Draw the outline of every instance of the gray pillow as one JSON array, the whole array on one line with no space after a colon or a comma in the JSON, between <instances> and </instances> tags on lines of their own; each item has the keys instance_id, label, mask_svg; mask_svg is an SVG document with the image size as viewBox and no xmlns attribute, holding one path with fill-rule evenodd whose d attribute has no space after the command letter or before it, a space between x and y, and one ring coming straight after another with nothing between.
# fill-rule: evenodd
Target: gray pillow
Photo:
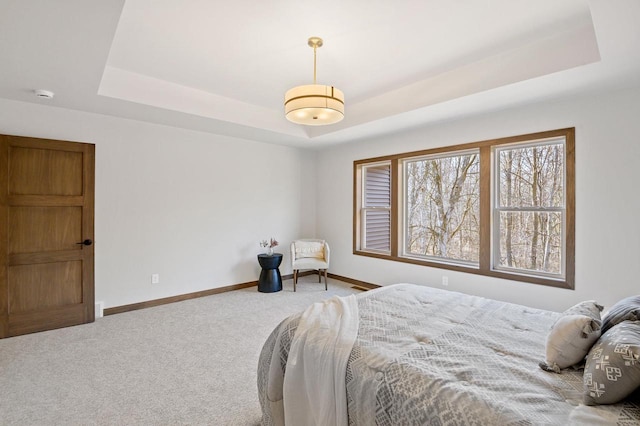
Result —
<instances>
[{"instance_id":1,"label":"gray pillow","mask_svg":"<svg viewBox=\"0 0 640 426\"><path fill-rule=\"evenodd\" d=\"M584 301L566 310L555 323L547 336L545 361L538 365L544 370L559 373L561 369L567 368L582 362L593 345L601 335L601 328L600 311L604 308L593 301Z\"/></svg>"},{"instance_id":2,"label":"gray pillow","mask_svg":"<svg viewBox=\"0 0 640 426\"><path fill-rule=\"evenodd\" d=\"M640 319L640 296L632 296L621 300L611 307L607 314L604 316L602 324L602 334L610 328L623 321L628 320L635 321Z\"/></svg>"},{"instance_id":3,"label":"gray pillow","mask_svg":"<svg viewBox=\"0 0 640 426\"><path fill-rule=\"evenodd\" d=\"M588 354L584 374L584 401L585 405L613 404L621 401L633 393L635 389L640 388L640 321L623 321L610 329L601 337Z\"/></svg>"}]
</instances>

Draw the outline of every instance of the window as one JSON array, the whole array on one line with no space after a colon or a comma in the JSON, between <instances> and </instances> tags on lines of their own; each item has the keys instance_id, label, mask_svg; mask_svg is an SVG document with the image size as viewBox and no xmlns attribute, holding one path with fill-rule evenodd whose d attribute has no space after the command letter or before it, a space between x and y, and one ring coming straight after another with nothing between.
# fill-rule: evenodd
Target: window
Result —
<instances>
[{"instance_id":1,"label":"window","mask_svg":"<svg viewBox=\"0 0 640 426\"><path fill-rule=\"evenodd\" d=\"M390 253L391 249L391 165L389 161L384 163L365 166L361 169L363 175L362 182L364 186L362 193L361 224L362 222L361 233L362 249L375 252L386 253Z\"/></svg>"},{"instance_id":2,"label":"window","mask_svg":"<svg viewBox=\"0 0 640 426\"><path fill-rule=\"evenodd\" d=\"M430 156L403 160L405 184L403 195L405 209L404 232L405 237L404 250L405 255L437 259L450 262L477 265L479 260L479 153L476 151L469 153L441 156Z\"/></svg>"},{"instance_id":3,"label":"window","mask_svg":"<svg viewBox=\"0 0 640 426\"><path fill-rule=\"evenodd\" d=\"M566 288L574 288L574 129L570 128L403 154L354 162L354 254L362 255Z\"/></svg>"},{"instance_id":4,"label":"window","mask_svg":"<svg viewBox=\"0 0 640 426\"><path fill-rule=\"evenodd\" d=\"M495 149L496 197L493 210L495 250L495 270L534 271L538 274L561 278L564 274L563 262L565 197L564 192L564 140L559 140L549 143L538 143L531 145L500 148Z\"/></svg>"}]
</instances>

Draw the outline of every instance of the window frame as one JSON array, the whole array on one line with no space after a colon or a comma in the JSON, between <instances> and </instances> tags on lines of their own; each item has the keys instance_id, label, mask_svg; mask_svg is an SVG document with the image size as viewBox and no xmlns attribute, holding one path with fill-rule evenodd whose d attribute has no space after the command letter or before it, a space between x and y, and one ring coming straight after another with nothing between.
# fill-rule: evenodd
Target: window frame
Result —
<instances>
[{"instance_id":1,"label":"window frame","mask_svg":"<svg viewBox=\"0 0 640 426\"><path fill-rule=\"evenodd\" d=\"M355 191L357 200L354 209L354 215L358 217L353 219L359 221L359 226L357 230L354 227L354 246L367 253L376 254L387 256L393 254L393 246L391 241L393 240L392 225L390 227L390 249L388 252L382 250L362 248L363 243L366 239L365 223L364 219L367 211L389 211L390 221L393 220L393 205L394 193L392 184L390 190L390 207L372 207L366 205L365 192L366 179L364 177L367 168L371 168L389 165L391 174L393 174L393 166L391 161L387 160L381 161L373 161L363 165L358 169L359 179L354 182L357 190ZM393 178L391 175L390 179L393 183Z\"/></svg>"},{"instance_id":2,"label":"window frame","mask_svg":"<svg viewBox=\"0 0 640 426\"><path fill-rule=\"evenodd\" d=\"M559 212L562 216L561 224L562 230L561 240L562 244L561 254L561 258L565 260L566 254L566 227L567 211L566 207L567 193L567 166L563 167L563 199L564 203L562 207L505 207L501 205L500 180L501 170L499 161L493 161L492 174L492 204L491 208L492 214L492 269L498 271L503 271L515 274L526 274L526 269L520 269L507 266L501 266L495 264L500 252L500 240L499 213L503 211L520 212ZM567 156L567 149L566 139L561 141L562 138L554 137L555 138L540 139L526 143L505 144L492 147L492 158L496 160L502 150L508 150L514 148L521 148L538 147L561 144L563 145L563 159ZM541 271L535 272L536 276L545 277L558 280L564 279L566 275L566 262L561 262L561 272L557 274Z\"/></svg>"},{"instance_id":3,"label":"window frame","mask_svg":"<svg viewBox=\"0 0 640 426\"><path fill-rule=\"evenodd\" d=\"M378 157L354 161L353 254L382 259L511 280L561 288L575 289L575 127L567 128L494 139ZM496 183L494 159L496 147L540 142L564 137L564 186L565 202L563 260L564 277L549 276L541 274L527 274L525 269L515 271L495 268L493 263L495 246L499 242L494 242L494 205L497 194L495 187ZM403 160L414 158L439 155L452 155L478 149L480 157L480 190L479 263L477 267L455 263L447 263L424 258L409 257L404 254L404 198ZM371 164L391 162L391 217L390 226L391 250L389 254L359 249L361 232L357 229L361 226L360 214L362 190L359 186L362 176L361 169Z\"/></svg>"},{"instance_id":4,"label":"window frame","mask_svg":"<svg viewBox=\"0 0 640 426\"><path fill-rule=\"evenodd\" d=\"M389 211L389 222L391 222L391 201L393 197L391 188L389 188L389 207L373 206L367 205L366 198L366 188L367 180L364 176L368 173L367 169L383 166L389 166L389 173L391 173L391 161L382 161L380 162L372 163L362 167L363 178L361 180L361 186L360 190L362 195L360 201L361 205L360 210L360 234L361 236L359 240L361 247L367 239L367 234L365 224L365 218L368 212ZM389 234L389 251L371 248L362 248L362 250L373 253L379 253L385 255L391 254L391 234L392 230L390 225ZM392 179L390 175L390 183Z\"/></svg>"},{"instance_id":5,"label":"window frame","mask_svg":"<svg viewBox=\"0 0 640 426\"><path fill-rule=\"evenodd\" d=\"M402 171L402 190L399 194L403 196L400 205L403 213L399 215L400 221L401 242L400 247L399 256L406 258L429 261L436 263L442 263L462 266L472 268L478 268L478 264L474 262L457 259L441 257L430 255L422 255L408 252L407 247L407 242L408 234L407 223L409 219L406 207L408 203L406 196L408 187L407 164L411 162L427 160L427 161L460 156L474 155L478 155L478 167L480 154L479 149L470 149L466 150L457 150L453 152L441 152L427 155L423 155L408 157L404 157L399 160L399 164Z\"/></svg>"}]
</instances>

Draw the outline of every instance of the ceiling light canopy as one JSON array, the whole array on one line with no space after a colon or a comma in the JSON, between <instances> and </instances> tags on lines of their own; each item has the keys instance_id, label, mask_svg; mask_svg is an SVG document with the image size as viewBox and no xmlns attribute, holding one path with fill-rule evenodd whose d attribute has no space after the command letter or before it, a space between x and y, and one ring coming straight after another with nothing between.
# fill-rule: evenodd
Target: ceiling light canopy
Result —
<instances>
[{"instance_id":1,"label":"ceiling light canopy","mask_svg":"<svg viewBox=\"0 0 640 426\"><path fill-rule=\"evenodd\" d=\"M313 84L294 87L286 92L284 101L286 118L294 123L306 125L325 125L337 123L344 118L344 96L343 92L332 86L316 84L316 50L323 45L323 40L318 37L312 37L308 39L308 45L314 49L314 73Z\"/></svg>"}]
</instances>

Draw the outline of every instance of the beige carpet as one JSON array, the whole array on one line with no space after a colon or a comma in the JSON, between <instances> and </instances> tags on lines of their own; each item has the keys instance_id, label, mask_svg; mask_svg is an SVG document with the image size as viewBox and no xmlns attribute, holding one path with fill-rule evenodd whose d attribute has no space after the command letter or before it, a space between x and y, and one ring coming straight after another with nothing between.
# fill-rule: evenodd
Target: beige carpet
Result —
<instances>
[{"instance_id":1,"label":"beige carpet","mask_svg":"<svg viewBox=\"0 0 640 426\"><path fill-rule=\"evenodd\" d=\"M261 421L256 384L256 366L262 344L276 325L288 315L302 310L313 303L334 295L347 295L359 291L344 283L330 279L328 293L315 277L308 276L299 279L297 293L293 292L291 280L285 281L283 291L276 293L258 293L256 287L167 305L105 317L91 324L0 340L0 425L92 425L123 424L156 425L173 424L256 425Z\"/></svg>"}]
</instances>

